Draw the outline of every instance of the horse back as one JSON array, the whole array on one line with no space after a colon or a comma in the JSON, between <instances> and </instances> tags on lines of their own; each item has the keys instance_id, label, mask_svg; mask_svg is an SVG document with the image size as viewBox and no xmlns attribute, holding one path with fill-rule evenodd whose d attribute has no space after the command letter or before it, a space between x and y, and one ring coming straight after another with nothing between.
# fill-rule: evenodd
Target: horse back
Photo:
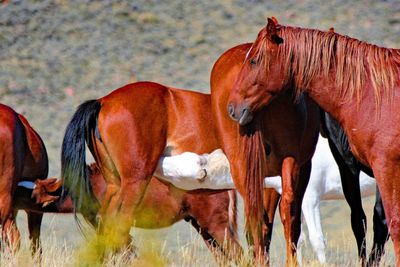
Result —
<instances>
[{"instance_id":1,"label":"horse back","mask_svg":"<svg viewBox=\"0 0 400 267\"><path fill-rule=\"evenodd\" d=\"M101 107L99 118L99 125L100 135L108 127L110 130L115 122L124 121L125 126L127 121L132 121L132 129L144 136L157 128L159 139L154 141L166 142L165 154L169 155L181 153L185 151L189 151L197 153L209 153L218 147L212 119L210 99L210 95L200 93L191 91L173 88L152 82L137 82L115 90L108 95L100 99ZM128 125L124 128L128 129Z\"/></svg>"},{"instance_id":2,"label":"horse back","mask_svg":"<svg viewBox=\"0 0 400 267\"><path fill-rule=\"evenodd\" d=\"M167 154L179 154L188 151L200 154L201 153L210 153L219 147L216 135L211 109L211 99L210 95L191 91L172 88L168 88L169 93L166 101L168 108L168 125Z\"/></svg>"}]
</instances>

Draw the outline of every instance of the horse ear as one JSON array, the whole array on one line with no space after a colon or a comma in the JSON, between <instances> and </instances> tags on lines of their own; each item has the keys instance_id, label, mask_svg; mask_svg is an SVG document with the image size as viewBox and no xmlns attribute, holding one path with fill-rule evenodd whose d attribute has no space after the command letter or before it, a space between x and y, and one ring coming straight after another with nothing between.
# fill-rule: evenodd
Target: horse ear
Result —
<instances>
[{"instance_id":1,"label":"horse ear","mask_svg":"<svg viewBox=\"0 0 400 267\"><path fill-rule=\"evenodd\" d=\"M267 22L266 30L267 38L271 41L277 44L279 44L283 43L283 39L282 38L278 36L278 22L276 18L274 17L267 19L268 23Z\"/></svg>"},{"instance_id":2,"label":"horse ear","mask_svg":"<svg viewBox=\"0 0 400 267\"><path fill-rule=\"evenodd\" d=\"M61 180L59 180L55 178L48 178L50 179L39 180L39 179L35 181L35 185L36 185L33 191L32 192L31 198L35 199L36 204L42 204L42 208L53 202L59 199L59 196L54 196L47 193L52 192L53 192L57 190L62 184Z\"/></svg>"}]
</instances>

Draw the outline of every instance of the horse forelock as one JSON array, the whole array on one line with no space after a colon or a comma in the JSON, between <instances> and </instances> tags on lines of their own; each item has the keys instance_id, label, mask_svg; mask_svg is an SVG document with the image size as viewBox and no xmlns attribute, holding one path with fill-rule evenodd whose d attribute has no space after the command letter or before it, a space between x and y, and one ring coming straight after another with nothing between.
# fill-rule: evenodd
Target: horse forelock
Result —
<instances>
[{"instance_id":1,"label":"horse forelock","mask_svg":"<svg viewBox=\"0 0 400 267\"><path fill-rule=\"evenodd\" d=\"M308 87L313 80L317 77L327 77L332 71L337 74L334 78L338 92L343 101L352 101L355 97L358 103L361 99L366 82L370 82L374 92L375 102L378 106L384 96L390 100L393 95L393 90L399 74L400 60L400 50L381 47L371 44L330 31L325 32L319 30L285 26L280 26L279 31L279 36L283 39L283 43L279 45L278 54L278 58L283 62L284 74L287 81L293 79L297 91L301 91ZM264 61L269 58L266 49L266 39L265 29L263 29L258 36L258 40L261 40L255 48L257 55L268 67L268 62Z\"/></svg>"}]
</instances>

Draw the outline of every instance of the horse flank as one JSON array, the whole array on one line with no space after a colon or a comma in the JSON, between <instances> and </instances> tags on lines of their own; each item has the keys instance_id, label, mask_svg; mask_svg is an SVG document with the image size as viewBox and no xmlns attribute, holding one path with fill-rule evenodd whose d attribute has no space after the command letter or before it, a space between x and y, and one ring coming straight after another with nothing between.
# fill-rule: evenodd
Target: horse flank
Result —
<instances>
[{"instance_id":1,"label":"horse flank","mask_svg":"<svg viewBox=\"0 0 400 267\"><path fill-rule=\"evenodd\" d=\"M288 80L295 76L294 84L298 93L308 87L311 81L319 76L327 77L331 71L336 72L335 81L336 85L339 89L338 93L342 98L343 102L351 101L355 96L358 104L361 100L364 87L367 81L370 81L374 92L376 106L379 106L383 97L390 101L393 96L393 89L400 73L399 74L400 60L400 50L381 47L371 44L330 31L325 32L320 30L278 25L278 34L284 41L279 45L278 56L283 62L285 76ZM257 58L267 66L266 71L268 72L269 63L265 44L267 40L266 29L264 28L258 37L262 39L255 48Z\"/></svg>"}]
</instances>

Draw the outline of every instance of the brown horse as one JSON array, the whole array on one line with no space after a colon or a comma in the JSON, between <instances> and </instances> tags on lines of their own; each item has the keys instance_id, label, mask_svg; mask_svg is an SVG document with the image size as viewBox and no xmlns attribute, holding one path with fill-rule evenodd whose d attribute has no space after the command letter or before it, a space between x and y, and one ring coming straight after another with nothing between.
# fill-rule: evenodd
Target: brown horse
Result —
<instances>
[{"instance_id":1,"label":"brown horse","mask_svg":"<svg viewBox=\"0 0 400 267\"><path fill-rule=\"evenodd\" d=\"M210 227L204 235L210 234L216 239L219 245L223 244L226 230L227 247L240 251L233 228L222 222L227 218L227 205L216 199L228 197L228 193L218 193L205 190L185 193L152 177L161 156L178 154L189 151L199 154L210 152L219 147L214 129L210 105L210 96L195 92L175 89L151 82L140 82L124 86L97 100L88 101L80 106L67 127L62 148L62 176L65 189L72 193L76 207L91 223L96 224L96 214L100 216L99 240L105 236L109 241L108 246L116 250L129 243L129 230L131 226L144 224L149 217L160 216L152 221L155 227L169 225L176 220L172 215L180 211L182 202L190 203L192 211L197 211L196 219L199 228ZM104 178L102 198L97 198L92 192L92 186L85 165L85 144L86 142L95 159ZM216 215L219 211L221 218Z\"/></svg>"},{"instance_id":2,"label":"brown horse","mask_svg":"<svg viewBox=\"0 0 400 267\"><path fill-rule=\"evenodd\" d=\"M247 223L247 229L252 237L257 260L263 262L263 245L267 253L268 251L274 214L279 198L276 192L266 191L262 195L263 177L279 175L282 177L283 193L280 205L280 212L285 231L285 235L287 242L287 262L291 263L294 259L295 249L300 232L300 220L302 199L309 179L311 167L311 158L314 152L319 130L319 111L317 105L304 95L299 97L297 102L293 103L290 92L278 97L251 123L240 127L230 119L226 111L229 95L243 63L252 44L243 44L229 50L222 55L215 64L211 76L211 95L213 112L221 145L231 164L231 171L236 187L244 199ZM264 218L265 224L261 225Z\"/></svg>"},{"instance_id":3,"label":"brown horse","mask_svg":"<svg viewBox=\"0 0 400 267\"><path fill-rule=\"evenodd\" d=\"M163 182L156 178L152 178L146 191L142 201L135 212L136 223L135 227L150 229L165 227L169 226L179 221L184 220L191 223L194 228L200 233L208 247L215 253L215 248L222 250L225 236L231 241L237 239L236 208L236 194L234 190L209 192L198 190L187 192L181 190ZM62 182L54 178L41 180L36 180L35 185L33 189L29 189L19 186L16 190L14 200L14 209L37 213L72 213L74 209L72 197L60 198ZM90 182L96 200L102 202L107 186L105 180L96 164L91 164L87 169ZM40 223L36 226L40 229Z\"/></svg>"},{"instance_id":4,"label":"brown horse","mask_svg":"<svg viewBox=\"0 0 400 267\"><path fill-rule=\"evenodd\" d=\"M400 210L400 133L400 74L400 50L383 48L331 32L278 25L275 19L268 19L268 25L260 31L252 49L244 62L241 74L230 98L230 108L234 117L243 122L247 122L263 107L273 103L270 101L288 88L295 88L297 93L306 92L326 111L338 121L347 135L352 152L359 161L373 170L381 194L397 260L396 264L400 267L400 218L398 214Z\"/></svg>"},{"instance_id":5,"label":"brown horse","mask_svg":"<svg viewBox=\"0 0 400 267\"><path fill-rule=\"evenodd\" d=\"M24 180L34 181L39 178L47 177L48 171L48 161L46 149L40 137L29 124L25 117L17 113L8 106L0 104L0 222L2 226L2 240L13 249L18 247L20 238L18 230L16 227L15 220L16 213L13 209L13 197L19 181ZM29 233L34 249L39 245L40 225L42 218L42 214L27 212L29 228Z\"/></svg>"}]
</instances>

